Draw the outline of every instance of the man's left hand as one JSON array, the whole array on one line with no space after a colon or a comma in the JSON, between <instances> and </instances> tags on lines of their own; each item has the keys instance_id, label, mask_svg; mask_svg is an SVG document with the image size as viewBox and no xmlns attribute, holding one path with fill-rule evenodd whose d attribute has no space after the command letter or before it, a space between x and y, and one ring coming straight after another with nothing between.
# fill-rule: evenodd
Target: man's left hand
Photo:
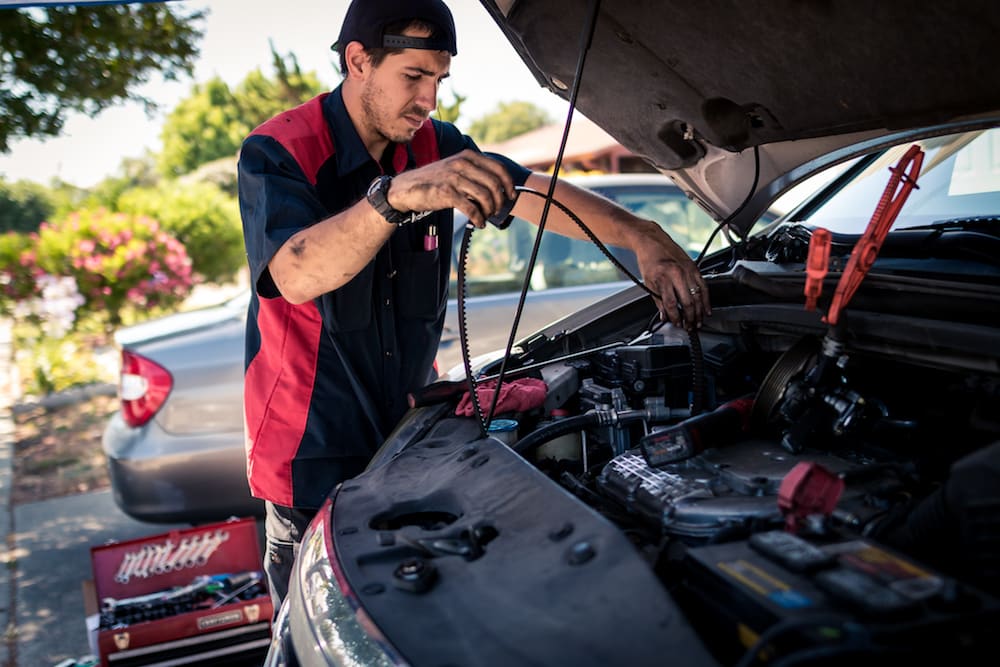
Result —
<instances>
[{"instance_id":1,"label":"man's left hand","mask_svg":"<svg viewBox=\"0 0 1000 667\"><path fill-rule=\"evenodd\" d=\"M707 286L696 265L689 255L655 223L650 222L642 231L633 249L636 255L644 283L654 294L662 319L670 321L673 325L690 330L701 326L704 318L710 315L711 311Z\"/></svg>"}]
</instances>

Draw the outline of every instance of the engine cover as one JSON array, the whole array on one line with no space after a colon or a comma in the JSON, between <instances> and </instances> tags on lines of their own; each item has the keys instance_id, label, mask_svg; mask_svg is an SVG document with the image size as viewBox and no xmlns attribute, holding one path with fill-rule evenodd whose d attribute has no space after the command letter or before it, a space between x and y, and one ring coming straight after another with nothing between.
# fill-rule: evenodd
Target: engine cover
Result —
<instances>
[{"instance_id":1,"label":"engine cover","mask_svg":"<svg viewBox=\"0 0 1000 667\"><path fill-rule=\"evenodd\" d=\"M657 468L651 468L637 450L631 450L611 460L596 479L598 488L630 511L659 526L665 533L685 538L710 539L729 529L753 523L780 523L784 520L777 503L778 489L785 475L800 461L816 462L836 474L859 470L866 466L821 451L806 450L798 454L790 454L777 443L763 440L749 440L719 449L710 449L686 461ZM841 502L858 498L864 491L848 486Z\"/></svg>"}]
</instances>

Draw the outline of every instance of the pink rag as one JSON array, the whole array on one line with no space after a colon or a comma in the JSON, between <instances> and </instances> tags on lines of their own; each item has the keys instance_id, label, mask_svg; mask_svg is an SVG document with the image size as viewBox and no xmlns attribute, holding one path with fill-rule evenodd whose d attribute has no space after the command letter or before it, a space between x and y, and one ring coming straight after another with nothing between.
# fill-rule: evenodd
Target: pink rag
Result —
<instances>
[{"instance_id":1,"label":"pink rag","mask_svg":"<svg viewBox=\"0 0 1000 667\"><path fill-rule=\"evenodd\" d=\"M504 383L500 390L500 394L495 410L495 414L501 414L509 412L523 412L542 405L545 399L547 388L543 380L531 378L521 378ZM496 380L491 380L478 385L476 389L481 409L485 414L490 409L496 389ZM475 411L470 392L466 391L455 410L455 414L459 416L472 416Z\"/></svg>"}]
</instances>

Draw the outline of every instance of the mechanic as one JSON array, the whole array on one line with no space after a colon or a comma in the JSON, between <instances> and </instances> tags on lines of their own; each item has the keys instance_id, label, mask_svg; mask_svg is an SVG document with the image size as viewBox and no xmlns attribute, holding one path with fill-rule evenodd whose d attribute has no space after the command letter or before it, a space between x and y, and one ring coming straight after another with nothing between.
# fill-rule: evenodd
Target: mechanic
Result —
<instances>
[{"instance_id":1,"label":"mechanic","mask_svg":"<svg viewBox=\"0 0 1000 667\"><path fill-rule=\"evenodd\" d=\"M501 156L484 154L453 125L429 118L457 47L453 17L442 0L354 0L348 9L336 44L344 79L337 88L263 123L244 141L239 161L239 200L253 288L246 335L245 420L249 483L252 494L265 500L267 544L264 565L276 611L286 593L291 567L304 529L336 484L360 473L407 407L406 394L436 379L433 364L443 326L449 282L453 209L461 210L478 229L516 198L512 214L537 222L544 203L540 197L516 197L516 184L547 192L550 177L531 172ZM680 326L697 327L709 310L706 287L693 261L660 227L593 193L559 182L554 196L578 214L604 243L633 249L645 283L658 295L661 316ZM552 206L547 227L561 234L586 238L569 218Z\"/></svg>"}]
</instances>

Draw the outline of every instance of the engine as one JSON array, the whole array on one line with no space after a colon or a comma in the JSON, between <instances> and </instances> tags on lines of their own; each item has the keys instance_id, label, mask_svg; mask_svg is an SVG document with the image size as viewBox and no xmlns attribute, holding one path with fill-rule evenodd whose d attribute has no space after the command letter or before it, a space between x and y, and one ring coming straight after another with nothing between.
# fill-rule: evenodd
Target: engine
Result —
<instances>
[{"instance_id":1,"label":"engine","mask_svg":"<svg viewBox=\"0 0 1000 667\"><path fill-rule=\"evenodd\" d=\"M709 637L736 637L738 627L761 632L781 621L794 622L803 611L857 619L868 633L889 632L889 641L946 652L972 640L955 626L962 619L968 632L987 632L1000 613L1000 480L1000 437L993 411L998 388L964 374L848 350L836 337L791 339L773 349L749 349L737 337L713 334L694 339L670 329L639 344L604 350L588 358L552 363L539 372L549 389L546 405L537 415L519 414L519 435L511 445L554 480L624 529ZM724 662L734 662L748 647L747 640L715 643Z\"/></svg>"}]
</instances>

